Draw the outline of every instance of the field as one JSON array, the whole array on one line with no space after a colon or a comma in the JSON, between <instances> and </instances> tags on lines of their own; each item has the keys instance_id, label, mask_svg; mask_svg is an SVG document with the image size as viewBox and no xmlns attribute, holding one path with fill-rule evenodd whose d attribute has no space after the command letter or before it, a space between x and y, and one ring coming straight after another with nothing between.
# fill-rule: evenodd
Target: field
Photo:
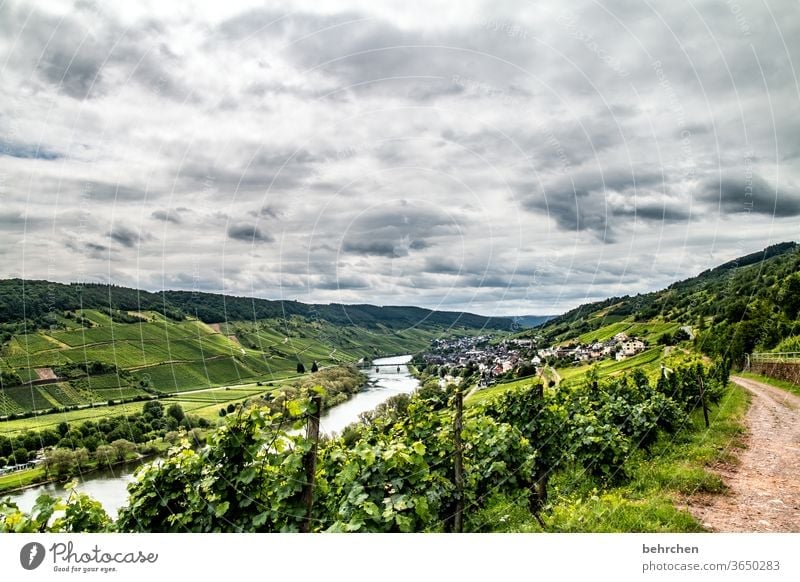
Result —
<instances>
[{"instance_id":1,"label":"field","mask_svg":"<svg viewBox=\"0 0 800 582\"><path fill-rule=\"evenodd\" d=\"M637 355L621 361L611 360L604 360L596 364L599 378L620 374L637 368L642 370L650 377L658 373L664 354L663 348L659 347L647 350ZM491 398L506 391L518 389L527 386L532 382L531 377L499 383L473 392L466 400L466 405L473 405ZM593 365L563 368L558 370L563 385L567 386L584 381L587 372L591 369Z\"/></svg>"},{"instance_id":2,"label":"field","mask_svg":"<svg viewBox=\"0 0 800 582\"><path fill-rule=\"evenodd\" d=\"M657 343L660 336L665 333L672 334L681 327L679 323L658 323L654 322L640 323L629 321L621 321L608 324L594 331L584 333L569 341L572 343L578 342L583 344L587 344L597 342L603 342L612 338L619 333L624 333L631 337L638 337L642 339L647 343L651 345Z\"/></svg>"},{"instance_id":3,"label":"field","mask_svg":"<svg viewBox=\"0 0 800 582\"><path fill-rule=\"evenodd\" d=\"M57 320L68 328L15 335L0 348L0 371L19 379L0 384L0 433L56 424L64 419L77 420L121 413L119 404L158 395L179 402L209 418L218 413L219 405L242 400L268 389L195 392L217 387L279 382L295 374L299 361L308 369L315 360L320 367L351 363L363 358L414 352L427 347L431 339L449 334L446 328L391 330L378 325L368 329L293 318L252 322L229 322L212 325L192 320L176 322L152 312L128 312L127 316L139 318L136 323L118 323L103 311L87 309L73 312ZM53 369L64 381L33 385L27 384L39 378L35 368Z\"/></svg>"},{"instance_id":4,"label":"field","mask_svg":"<svg viewBox=\"0 0 800 582\"><path fill-rule=\"evenodd\" d=\"M529 378L522 379L501 383L475 391L466 398L465 403L468 407L489 400L502 393L519 389L528 386L532 383L533 379Z\"/></svg>"},{"instance_id":5,"label":"field","mask_svg":"<svg viewBox=\"0 0 800 582\"><path fill-rule=\"evenodd\" d=\"M602 360L596 364L572 367L560 368L558 372L562 379L562 382L569 382L580 379L583 376L595 365L596 365L600 377L610 376L638 368L645 372L649 376L657 372L660 368L660 363L663 358L664 351L662 347L655 347L646 350L639 354L620 361L609 359Z\"/></svg>"},{"instance_id":6,"label":"field","mask_svg":"<svg viewBox=\"0 0 800 582\"><path fill-rule=\"evenodd\" d=\"M96 419L109 416L123 415L141 411L143 403L139 402L111 406L101 405L62 412L45 414L25 418L0 421L0 434L11 434L29 429L37 430L47 427L53 427L62 422L72 422Z\"/></svg>"}]
</instances>

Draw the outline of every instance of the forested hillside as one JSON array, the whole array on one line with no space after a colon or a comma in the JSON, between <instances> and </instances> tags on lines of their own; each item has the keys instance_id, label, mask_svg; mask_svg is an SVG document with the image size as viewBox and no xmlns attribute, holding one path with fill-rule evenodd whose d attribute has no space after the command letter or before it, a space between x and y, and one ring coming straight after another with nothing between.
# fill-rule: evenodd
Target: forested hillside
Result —
<instances>
[{"instance_id":1,"label":"forested hillside","mask_svg":"<svg viewBox=\"0 0 800 582\"><path fill-rule=\"evenodd\" d=\"M664 290L635 296L612 297L604 301L583 305L548 322L536 331L555 341L563 341L581 336L590 336L612 324L624 322L656 325L663 324L676 324L689 327L695 336L695 346L706 354L727 358L736 364L742 364L745 354L755 351L783 350L798 345L800 302L800 249L795 242L785 242L768 247L762 251L744 256L685 280L674 283Z\"/></svg>"},{"instance_id":2,"label":"forested hillside","mask_svg":"<svg viewBox=\"0 0 800 582\"><path fill-rule=\"evenodd\" d=\"M12 418L44 412L62 412L83 407L136 401L225 385L273 381L317 367L340 365L385 355L411 353L427 347L432 339L454 334L466 335L511 328L511 321L460 313L432 311L415 307L380 307L369 305L311 305L293 301L278 301L175 291L156 293L114 286L89 284L61 284L42 281L0 280L0 418Z\"/></svg>"},{"instance_id":3,"label":"forested hillside","mask_svg":"<svg viewBox=\"0 0 800 582\"><path fill-rule=\"evenodd\" d=\"M330 304L318 305L302 303L297 301L281 301L207 293L180 291L151 292L112 285L82 283L64 284L45 281L25 281L18 279L0 280L0 331L17 331L19 323L26 322L29 331L43 328L64 327L63 312L85 309L104 311L121 323L132 323L131 315L124 312L153 311L177 322L191 316L207 323L288 318L295 315L311 320L324 320L332 323L376 328L381 325L391 329L402 329L414 326L454 326L476 328L510 329L511 319L485 317L468 313L436 311L416 307Z\"/></svg>"}]
</instances>

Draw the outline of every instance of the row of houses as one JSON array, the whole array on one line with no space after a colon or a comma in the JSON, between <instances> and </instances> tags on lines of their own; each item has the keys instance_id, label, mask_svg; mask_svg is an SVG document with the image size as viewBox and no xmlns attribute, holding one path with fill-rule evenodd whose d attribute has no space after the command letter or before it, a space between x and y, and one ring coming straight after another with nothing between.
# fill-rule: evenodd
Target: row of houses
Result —
<instances>
[{"instance_id":1,"label":"row of houses","mask_svg":"<svg viewBox=\"0 0 800 582\"><path fill-rule=\"evenodd\" d=\"M480 374L482 384L490 383L494 378L505 374L525 364L531 365L534 354L535 340L527 339L507 339L495 344L491 344L491 335L433 340L431 349L423 357L427 364L442 366L450 371L441 378L440 383L446 384L453 383L458 384L461 380L457 371L470 366Z\"/></svg>"},{"instance_id":2,"label":"row of houses","mask_svg":"<svg viewBox=\"0 0 800 582\"><path fill-rule=\"evenodd\" d=\"M619 361L642 352L647 347L644 341L635 337L630 337L624 333L619 333L605 342L595 342L591 344L581 344L569 346L555 346L539 350L533 362L537 365L548 358L555 357L561 359L570 359L576 362L589 362L612 357Z\"/></svg>"}]
</instances>

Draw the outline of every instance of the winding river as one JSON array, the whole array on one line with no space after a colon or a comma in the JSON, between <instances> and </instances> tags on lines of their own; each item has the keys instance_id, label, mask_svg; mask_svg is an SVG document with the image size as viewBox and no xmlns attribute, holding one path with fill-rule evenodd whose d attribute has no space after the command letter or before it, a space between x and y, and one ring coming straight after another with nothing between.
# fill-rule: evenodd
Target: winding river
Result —
<instances>
[{"instance_id":1,"label":"winding river","mask_svg":"<svg viewBox=\"0 0 800 582\"><path fill-rule=\"evenodd\" d=\"M380 368L373 367L367 373L369 380L364 389L345 402L327 411L320 419L321 431L327 434L339 433L348 425L356 421L361 413L371 410L394 395L413 392L418 386L418 382L409 372L406 364L410 361L412 356L406 355L377 359L372 362ZM108 513L115 518L118 510L127 500L127 486L133 479L133 474L139 463L133 463L114 467L107 470L93 472L82 478L78 490L100 501ZM30 511L39 495L45 493L56 496L65 496L66 492L61 484L50 483L31 487L11 496L12 500L23 510Z\"/></svg>"}]
</instances>

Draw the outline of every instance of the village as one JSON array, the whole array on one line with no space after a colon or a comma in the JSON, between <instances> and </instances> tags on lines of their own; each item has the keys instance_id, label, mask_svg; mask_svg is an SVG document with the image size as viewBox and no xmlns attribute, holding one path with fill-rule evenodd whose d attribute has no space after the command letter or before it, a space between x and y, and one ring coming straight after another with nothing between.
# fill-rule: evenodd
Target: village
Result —
<instances>
[{"instance_id":1,"label":"village","mask_svg":"<svg viewBox=\"0 0 800 582\"><path fill-rule=\"evenodd\" d=\"M417 357L427 367L435 366L439 368L440 383L445 384L451 383L458 384L466 377L478 375L480 386L491 385L500 380L536 375L544 366L559 367L586 364L605 359L623 360L640 353L648 347L642 339L620 333L605 341L588 344L573 344L538 348L543 341L541 336L530 338L512 338L493 343L491 335L486 335L433 340L430 350Z\"/></svg>"}]
</instances>

